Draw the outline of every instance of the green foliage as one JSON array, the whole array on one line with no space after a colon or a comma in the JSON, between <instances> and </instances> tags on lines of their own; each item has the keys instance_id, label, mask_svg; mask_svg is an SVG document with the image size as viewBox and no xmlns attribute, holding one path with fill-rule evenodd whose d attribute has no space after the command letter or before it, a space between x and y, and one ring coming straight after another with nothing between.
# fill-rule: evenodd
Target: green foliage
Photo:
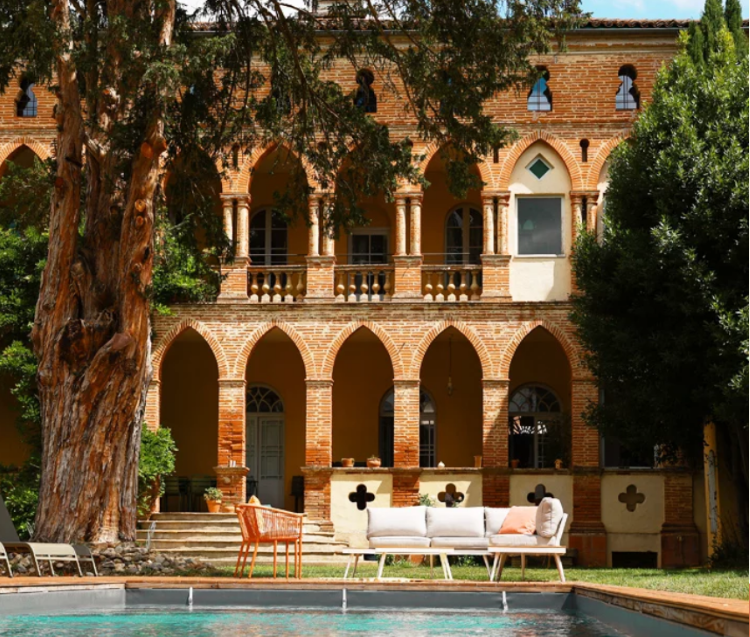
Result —
<instances>
[{"instance_id":1,"label":"green foliage","mask_svg":"<svg viewBox=\"0 0 750 637\"><path fill-rule=\"evenodd\" d=\"M213 487L209 487L205 489L204 497L206 501L220 502L223 498L223 493L219 488Z\"/></svg>"},{"instance_id":2,"label":"green foliage","mask_svg":"<svg viewBox=\"0 0 750 637\"><path fill-rule=\"evenodd\" d=\"M702 17L700 23L692 23L689 28L688 54L696 66L701 67L707 64L713 55L717 53L723 46L721 42L723 29L728 29L732 36L737 60L741 62L747 60L748 54L748 39L742 27L742 10L739 0L726 0L726 7L722 10L721 0L706 0Z\"/></svg>"},{"instance_id":3,"label":"green foliage","mask_svg":"<svg viewBox=\"0 0 750 637\"><path fill-rule=\"evenodd\" d=\"M602 242L587 234L577 243L574 265L581 294L575 296L572 316L585 349L591 353L587 361L604 391L604 403L590 409L586 417L606 435L618 438L634 452L646 453L659 443L666 457L701 461L704 423L708 417L726 430L743 457L735 473L742 503L747 485L747 396L748 165L748 60L737 61L732 37L726 29L718 33L716 48L702 65L696 65L685 51L659 74L650 103L634 126L632 139L613 152Z\"/></svg>"},{"instance_id":4,"label":"green foliage","mask_svg":"<svg viewBox=\"0 0 750 637\"><path fill-rule=\"evenodd\" d=\"M435 500L428 494L420 493L418 502L419 506L434 507L436 504Z\"/></svg>"},{"instance_id":5,"label":"green foliage","mask_svg":"<svg viewBox=\"0 0 750 637\"><path fill-rule=\"evenodd\" d=\"M175 469L176 445L172 437L170 429L163 427L151 432L145 424L142 428L138 476L139 484L139 513L146 513L150 508L152 500L161 496L164 492L163 478L173 473ZM158 483L158 489L154 489L154 485Z\"/></svg>"},{"instance_id":6,"label":"green foliage","mask_svg":"<svg viewBox=\"0 0 750 637\"><path fill-rule=\"evenodd\" d=\"M726 0L724 18L728 29L732 35L738 59L744 59L748 57L748 39L743 29L742 8L739 0Z\"/></svg>"},{"instance_id":7,"label":"green foliage","mask_svg":"<svg viewBox=\"0 0 750 637\"><path fill-rule=\"evenodd\" d=\"M0 467L0 492L19 536L23 540L31 538L38 500L40 475L39 456L34 454L30 459L25 462L23 467L19 469L12 467Z\"/></svg>"}]
</instances>

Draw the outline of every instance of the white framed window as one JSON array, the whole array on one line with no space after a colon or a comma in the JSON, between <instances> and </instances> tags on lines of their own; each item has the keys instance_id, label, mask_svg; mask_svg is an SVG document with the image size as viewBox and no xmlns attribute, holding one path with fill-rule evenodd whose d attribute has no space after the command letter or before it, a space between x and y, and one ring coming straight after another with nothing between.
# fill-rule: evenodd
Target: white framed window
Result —
<instances>
[{"instance_id":1,"label":"white framed window","mask_svg":"<svg viewBox=\"0 0 750 637\"><path fill-rule=\"evenodd\" d=\"M388 248L389 228L357 228L350 231L349 246L349 263L353 265L366 264L387 264L389 256Z\"/></svg>"},{"instance_id":2,"label":"white framed window","mask_svg":"<svg viewBox=\"0 0 750 637\"><path fill-rule=\"evenodd\" d=\"M250 221L249 246L252 265L286 265L288 260L288 234L287 223L280 212L269 208L256 211L252 216Z\"/></svg>"},{"instance_id":3,"label":"white framed window","mask_svg":"<svg viewBox=\"0 0 750 637\"><path fill-rule=\"evenodd\" d=\"M565 455L564 426L559 399L552 390L542 385L532 384L522 386L514 391L509 400L509 458L518 462L520 468L548 468L554 465L554 460Z\"/></svg>"},{"instance_id":4,"label":"white framed window","mask_svg":"<svg viewBox=\"0 0 750 637\"><path fill-rule=\"evenodd\" d=\"M446 245L446 264L451 265L457 264L461 265L480 264L483 247L483 217L479 210L468 205L462 205L452 210L447 216L445 229Z\"/></svg>"},{"instance_id":5,"label":"white framed window","mask_svg":"<svg viewBox=\"0 0 750 637\"><path fill-rule=\"evenodd\" d=\"M563 197L557 196L516 197L517 217L517 254L523 256L563 256Z\"/></svg>"}]
</instances>

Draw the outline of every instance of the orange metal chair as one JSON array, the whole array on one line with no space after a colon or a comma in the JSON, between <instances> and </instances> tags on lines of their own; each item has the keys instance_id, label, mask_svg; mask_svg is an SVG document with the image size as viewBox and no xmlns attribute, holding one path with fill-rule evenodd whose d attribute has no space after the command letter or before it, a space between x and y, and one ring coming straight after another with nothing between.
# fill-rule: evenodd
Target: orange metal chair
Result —
<instances>
[{"instance_id":1,"label":"orange metal chair","mask_svg":"<svg viewBox=\"0 0 750 637\"><path fill-rule=\"evenodd\" d=\"M253 556L248 577L252 576L260 543L271 543L274 547L273 578L277 577L277 557L278 543L286 544L286 562L285 577L289 579L289 544L294 543L294 573L296 578L300 579L302 572L302 532L304 515L257 505L246 504L237 506L237 513L243 538L234 574L235 578L243 576L250 549L254 546Z\"/></svg>"}]
</instances>

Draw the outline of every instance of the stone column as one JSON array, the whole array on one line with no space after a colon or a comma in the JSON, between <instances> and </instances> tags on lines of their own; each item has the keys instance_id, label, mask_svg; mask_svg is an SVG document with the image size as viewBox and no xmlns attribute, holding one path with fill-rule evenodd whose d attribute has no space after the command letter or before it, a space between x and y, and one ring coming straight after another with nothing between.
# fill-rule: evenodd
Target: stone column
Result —
<instances>
[{"instance_id":1,"label":"stone column","mask_svg":"<svg viewBox=\"0 0 750 637\"><path fill-rule=\"evenodd\" d=\"M396 200L396 237L395 256L404 256L407 254L406 249L406 205L407 207L406 197L402 195L397 195Z\"/></svg>"},{"instance_id":2,"label":"stone column","mask_svg":"<svg viewBox=\"0 0 750 637\"><path fill-rule=\"evenodd\" d=\"M508 417L509 379L483 379L483 386L483 482L483 502L484 506L509 507L508 437Z\"/></svg>"},{"instance_id":3,"label":"stone column","mask_svg":"<svg viewBox=\"0 0 750 637\"><path fill-rule=\"evenodd\" d=\"M230 195L222 195L223 220L224 230L231 247L232 254L234 254L235 249L234 226L233 218L234 212L234 197Z\"/></svg>"},{"instance_id":4,"label":"stone column","mask_svg":"<svg viewBox=\"0 0 750 637\"><path fill-rule=\"evenodd\" d=\"M482 194L483 215L483 255L495 255L495 249L494 211L494 194Z\"/></svg>"},{"instance_id":5,"label":"stone column","mask_svg":"<svg viewBox=\"0 0 750 637\"><path fill-rule=\"evenodd\" d=\"M410 194L410 255L415 256L421 256L421 219L422 197L421 193Z\"/></svg>"},{"instance_id":6,"label":"stone column","mask_svg":"<svg viewBox=\"0 0 750 637\"><path fill-rule=\"evenodd\" d=\"M597 230L597 216L599 193L598 191L592 191L587 193L586 198L586 227L587 231L595 234Z\"/></svg>"},{"instance_id":7,"label":"stone column","mask_svg":"<svg viewBox=\"0 0 750 637\"><path fill-rule=\"evenodd\" d=\"M227 501L237 503L244 503L246 496L245 477L248 471L245 465L246 457L245 401L246 383L244 379L219 379L218 460L215 470L220 479L216 482L224 494Z\"/></svg>"},{"instance_id":8,"label":"stone column","mask_svg":"<svg viewBox=\"0 0 750 637\"><path fill-rule=\"evenodd\" d=\"M573 492L573 520L569 534L569 545L578 550L578 564L585 566L607 566L607 544L606 531L601 519L601 489L600 444L598 431L585 422L582 415L589 403L598 401L598 390L593 380L586 378L573 380L571 394L571 421Z\"/></svg>"},{"instance_id":9,"label":"stone column","mask_svg":"<svg viewBox=\"0 0 750 637\"><path fill-rule=\"evenodd\" d=\"M320 199L314 195L309 198L308 208L309 220L308 256L313 257L319 256L319 248L320 232L319 219Z\"/></svg>"},{"instance_id":10,"label":"stone column","mask_svg":"<svg viewBox=\"0 0 750 637\"><path fill-rule=\"evenodd\" d=\"M304 478L304 511L307 515L308 519L333 530L330 523L331 497L331 477L333 472L331 468L311 467L303 467L302 471Z\"/></svg>"},{"instance_id":11,"label":"stone column","mask_svg":"<svg viewBox=\"0 0 750 637\"><path fill-rule=\"evenodd\" d=\"M147 394L144 416L144 419L149 430L154 431L158 430L160 426L160 379L153 377L150 382Z\"/></svg>"},{"instance_id":12,"label":"stone column","mask_svg":"<svg viewBox=\"0 0 750 637\"><path fill-rule=\"evenodd\" d=\"M306 379L306 407L305 464L309 467L331 467L332 459L332 391L333 380L329 379Z\"/></svg>"},{"instance_id":13,"label":"stone column","mask_svg":"<svg viewBox=\"0 0 750 637\"><path fill-rule=\"evenodd\" d=\"M575 251L575 246L579 232L583 229L582 211L583 199L583 193L577 192L570 192L571 210L571 245L569 255L571 259ZM572 266L572 260L571 262L571 291L574 292L577 290L576 276Z\"/></svg>"},{"instance_id":14,"label":"stone column","mask_svg":"<svg viewBox=\"0 0 750 637\"><path fill-rule=\"evenodd\" d=\"M393 478L392 507L405 507L418 505L419 501L420 481L421 469L404 469L400 470L394 470L392 478Z\"/></svg>"},{"instance_id":15,"label":"stone column","mask_svg":"<svg viewBox=\"0 0 750 637\"><path fill-rule=\"evenodd\" d=\"M661 532L661 568L697 566L701 564L701 538L693 517L693 475L685 469L675 468L664 476L664 521Z\"/></svg>"},{"instance_id":16,"label":"stone column","mask_svg":"<svg viewBox=\"0 0 750 637\"><path fill-rule=\"evenodd\" d=\"M421 193L401 194L397 195L396 204L396 250L392 258L394 266L394 277L392 297L392 302L412 302L422 299L422 267L421 244ZM407 240L406 219L407 197L410 201L410 220L409 239L410 254L407 255Z\"/></svg>"},{"instance_id":17,"label":"stone column","mask_svg":"<svg viewBox=\"0 0 750 637\"><path fill-rule=\"evenodd\" d=\"M249 195L228 195L222 195L224 220L224 229L232 244L233 260L225 265L222 271L223 278L221 282L221 287L217 302L224 303L247 302L248 298L247 266L248 262L247 242L249 221L248 217ZM237 228L233 228L233 202L236 198L238 202ZM242 253L243 240L245 249Z\"/></svg>"},{"instance_id":18,"label":"stone column","mask_svg":"<svg viewBox=\"0 0 750 637\"><path fill-rule=\"evenodd\" d=\"M325 193L316 193L311 197L310 210L311 220L317 217L317 224L313 223L310 229L309 252L307 257L306 288L305 301L314 303L331 302L335 299L335 268L334 241L327 228L328 206ZM317 254L319 245L314 243L312 235L314 231L321 235L320 244L322 254ZM312 226L317 226L316 231Z\"/></svg>"},{"instance_id":19,"label":"stone column","mask_svg":"<svg viewBox=\"0 0 750 637\"><path fill-rule=\"evenodd\" d=\"M510 280L510 257L507 253L506 228L509 193L499 193L485 192L483 196L484 252L481 257L482 267L482 290L480 299L484 302L507 302L511 301L509 286ZM493 215L495 198L498 200L497 231L495 234ZM497 252L495 255L495 238L497 238Z\"/></svg>"},{"instance_id":20,"label":"stone column","mask_svg":"<svg viewBox=\"0 0 750 637\"><path fill-rule=\"evenodd\" d=\"M416 380L394 380L394 467L401 468L408 468L419 467L419 455L420 381Z\"/></svg>"}]
</instances>

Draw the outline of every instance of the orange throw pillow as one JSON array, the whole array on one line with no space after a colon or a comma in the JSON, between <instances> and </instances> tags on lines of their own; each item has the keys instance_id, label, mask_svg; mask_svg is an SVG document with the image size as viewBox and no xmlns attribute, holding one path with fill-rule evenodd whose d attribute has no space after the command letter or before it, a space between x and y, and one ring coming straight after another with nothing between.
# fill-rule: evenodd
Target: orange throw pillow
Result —
<instances>
[{"instance_id":1,"label":"orange throw pillow","mask_svg":"<svg viewBox=\"0 0 750 637\"><path fill-rule=\"evenodd\" d=\"M536 530L536 518L537 508L532 506L528 507L521 507L513 506L508 513L499 531L499 534L516 534L533 535Z\"/></svg>"}]
</instances>

